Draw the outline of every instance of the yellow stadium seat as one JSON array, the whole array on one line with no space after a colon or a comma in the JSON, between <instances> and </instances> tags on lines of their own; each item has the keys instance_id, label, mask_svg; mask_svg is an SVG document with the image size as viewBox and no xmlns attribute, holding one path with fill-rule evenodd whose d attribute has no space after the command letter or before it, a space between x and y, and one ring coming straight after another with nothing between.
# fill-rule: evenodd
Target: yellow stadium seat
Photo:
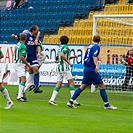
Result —
<instances>
[{"instance_id":1,"label":"yellow stadium seat","mask_svg":"<svg viewBox=\"0 0 133 133\"><path fill-rule=\"evenodd\" d=\"M133 14L133 4L130 4L129 7L129 14Z\"/></svg>"},{"instance_id":2,"label":"yellow stadium seat","mask_svg":"<svg viewBox=\"0 0 133 133\"><path fill-rule=\"evenodd\" d=\"M79 27L79 19L75 19L74 22L74 27Z\"/></svg>"},{"instance_id":3,"label":"yellow stadium seat","mask_svg":"<svg viewBox=\"0 0 133 133\"><path fill-rule=\"evenodd\" d=\"M45 35L43 39L43 43L46 44L48 43L49 36L47 35Z\"/></svg>"},{"instance_id":4,"label":"yellow stadium seat","mask_svg":"<svg viewBox=\"0 0 133 133\"><path fill-rule=\"evenodd\" d=\"M101 36L101 39L100 44L105 44L106 40L106 37Z\"/></svg>"},{"instance_id":5,"label":"yellow stadium seat","mask_svg":"<svg viewBox=\"0 0 133 133\"><path fill-rule=\"evenodd\" d=\"M82 36L81 39L81 44L87 44L87 36Z\"/></svg>"},{"instance_id":6,"label":"yellow stadium seat","mask_svg":"<svg viewBox=\"0 0 133 133\"><path fill-rule=\"evenodd\" d=\"M127 2L127 0L119 0L119 4L126 4Z\"/></svg>"},{"instance_id":7,"label":"yellow stadium seat","mask_svg":"<svg viewBox=\"0 0 133 133\"><path fill-rule=\"evenodd\" d=\"M127 4L128 5L124 4L119 4L118 7L118 13L121 14L128 14L129 12L129 5Z\"/></svg>"},{"instance_id":8,"label":"yellow stadium seat","mask_svg":"<svg viewBox=\"0 0 133 133\"><path fill-rule=\"evenodd\" d=\"M128 44L128 37L123 37L122 42L122 44Z\"/></svg>"},{"instance_id":9,"label":"yellow stadium seat","mask_svg":"<svg viewBox=\"0 0 133 133\"><path fill-rule=\"evenodd\" d=\"M58 35L63 35L64 33L64 28L62 27L60 27L58 31Z\"/></svg>"},{"instance_id":10,"label":"yellow stadium seat","mask_svg":"<svg viewBox=\"0 0 133 133\"><path fill-rule=\"evenodd\" d=\"M116 3L114 6L114 14L119 14L118 7L118 5Z\"/></svg>"},{"instance_id":11,"label":"yellow stadium seat","mask_svg":"<svg viewBox=\"0 0 133 133\"><path fill-rule=\"evenodd\" d=\"M87 36L87 41L86 42L87 44L91 44L92 42L92 36Z\"/></svg>"},{"instance_id":12,"label":"yellow stadium seat","mask_svg":"<svg viewBox=\"0 0 133 133\"><path fill-rule=\"evenodd\" d=\"M110 12L110 5L108 3L106 6L105 4L104 13L105 14L109 14Z\"/></svg>"},{"instance_id":13,"label":"yellow stadium seat","mask_svg":"<svg viewBox=\"0 0 133 133\"><path fill-rule=\"evenodd\" d=\"M117 44L122 44L122 38L123 37L119 36L118 35Z\"/></svg>"},{"instance_id":14,"label":"yellow stadium seat","mask_svg":"<svg viewBox=\"0 0 133 133\"><path fill-rule=\"evenodd\" d=\"M133 44L133 37L129 37L128 40L128 44Z\"/></svg>"},{"instance_id":15,"label":"yellow stadium seat","mask_svg":"<svg viewBox=\"0 0 133 133\"><path fill-rule=\"evenodd\" d=\"M69 42L71 44L75 44L76 40L76 36L71 36Z\"/></svg>"},{"instance_id":16,"label":"yellow stadium seat","mask_svg":"<svg viewBox=\"0 0 133 133\"><path fill-rule=\"evenodd\" d=\"M75 39L75 44L81 44L81 37L77 36Z\"/></svg>"},{"instance_id":17,"label":"yellow stadium seat","mask_svg":"<svg viewBox=\"0 0 133 133\"><path fill-rule=\"evenodd\" d=\"M115 36L116 37L112 37L112 44L117 44L117 37Z\"/></svg>"},{"instance_id":18,"label":"yellow stadium seat","mask_svg":"<svg viewBox=\"0 0 133 133\"><path fill-rule=\"evenodd\" d=\"M88 19L93 19L94 12L92 11L90 12L89 13Z\"/></svg>"}]
</instances>

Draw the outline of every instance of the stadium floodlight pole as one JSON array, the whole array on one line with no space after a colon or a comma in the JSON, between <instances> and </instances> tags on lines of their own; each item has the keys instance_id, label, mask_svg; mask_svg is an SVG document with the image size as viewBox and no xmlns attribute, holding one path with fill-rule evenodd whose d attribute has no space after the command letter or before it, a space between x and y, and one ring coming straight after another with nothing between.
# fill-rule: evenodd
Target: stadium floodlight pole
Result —
<instances>
[{"instance_id":1,"label":"stadium floodlight pole","mask_svg":"<svg viewBox=\"0 0 133 133\"><path fill-rule=\"evenodd\" d=\"M93 16L93 31L92 35L94 36L96 34L97 20L99 18L133 18L133 14L110 14L112 15L108 14L109 15L105 14L107 15L96 14L94 15ZM129 25L133 25L133 24L131 24Z\"/></svg>"}]
</instances>

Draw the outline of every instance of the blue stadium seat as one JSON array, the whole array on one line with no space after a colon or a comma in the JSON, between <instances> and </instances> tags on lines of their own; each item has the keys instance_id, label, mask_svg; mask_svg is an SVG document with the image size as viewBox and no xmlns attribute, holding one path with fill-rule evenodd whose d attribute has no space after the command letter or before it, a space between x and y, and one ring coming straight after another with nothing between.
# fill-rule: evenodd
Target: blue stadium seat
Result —
<instances>
[{"instance_id":1,"label":"blue stadium seat","mask_svg":"<svg viewBox=\"0 0 133 133\"><path fill-rule=\"evenodd\" d=\"M60 22L73 22L74 16L75 14L79 14L88 15L89 10L92 5L94 7L99 6L103 6L103 1L105 0L37 0L31 1L33 0L28 0L28 7L20 9L14 9L10 11L3 9L1 12L1 25L0 29L3 39L5 35L6 36L5 38L9 41L10 41L8 33L9 34L15 32L16 35L18 33L25 29L29 29L31 26L32 25L38 25L42 33L43 33L43 30L48 29L52 29L57 30ZM29 6L33 6L33 9L28 9ZM9 30L10 28L10 32Z\"/></svg>"}]
</instances>

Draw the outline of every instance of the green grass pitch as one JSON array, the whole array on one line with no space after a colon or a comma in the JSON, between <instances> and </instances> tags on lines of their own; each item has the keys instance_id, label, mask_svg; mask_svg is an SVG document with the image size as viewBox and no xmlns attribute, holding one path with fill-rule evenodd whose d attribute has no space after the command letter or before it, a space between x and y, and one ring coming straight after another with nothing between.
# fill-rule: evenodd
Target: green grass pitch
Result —
<instances>
[{"instance_id":1,"label":"green grass pitch","mask_svg":"<svg viewBox=\"0 0 133 133\"><path fill-rule=\"evenodd\" d=\"M50 99L53 89L53 87L49 87L45 86L41 87L44 92L41 94L35 94L32 92L27 91L28 102L19 102L16 100L17 88L19 86L9 86L8 84L7 88L13 101L14 101L14 106L9 110L4 110L6 103L5 99L0 94L0 133L133 133L133 114L132 93L111 91L107 91L109 100L111 104L116 106L119 108L116 110L103 110L103 103L98 91L95 93L91 93L89 87L83 92L81 94L77 100L79 102L83 105L75 109L68 108L66 105L67 102L70 98L69 88L63 87L60 91L56 99L58 106L53 106L48 104L48 100Z\"/></svg>"}]
</instances>

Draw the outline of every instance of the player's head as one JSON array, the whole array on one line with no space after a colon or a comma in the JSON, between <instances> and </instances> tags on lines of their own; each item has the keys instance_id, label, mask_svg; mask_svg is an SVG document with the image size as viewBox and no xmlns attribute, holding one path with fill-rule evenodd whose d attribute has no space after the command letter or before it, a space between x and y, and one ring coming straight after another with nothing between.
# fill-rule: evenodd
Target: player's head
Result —
<instances>
[{"instance_id":1,"label":"player's head","mask_svg":"<svg viewBox=\"0 0 133 133\"><path fill-rule=\"evenodd\" d=\"M132 56L133 56L133 45L129 50L129 55Z\"/></svg>"},{"instance_id":2,"label":"player's head","mask_svg":"<svg viewBox=\"0 0 133 133\"><path fill-rule=\"evenodd\" d=\"M98 43L100 42L100 36L98 35L94 35L93 38L93 42Z\"/></svg>"},{"instance_id":3,"label":"player's head","mask_svg":"<svg viewBox=\"0 0 133 133\"><path fill-rule=\"evenodd\" d=\"M69 38L66 36L61 36L60 39L61 44L67 44L69 42Z\"/></svg>"},{"instance_id":4,"label":"player's head","mask_svg":"<svg viewBox=\"0 0 133 133\"><path fill-rule=\"evenodd\" d=\"M30 31L32 34L33 35L37 35L37 34L39 30L38 26L34 25L32 27L31 25Z\"/></svg>"},{"instance_id":5,"label":"player's head","mask_svg":"<svg viewBox=\"0 0 133 133\"><path fill-rule=\"evenodd\" d=\"M21 42L25 42L27 38L25 33L21 33L20 36L20 40Z\"/></svg>"},{"instance_id":6,"label":"player's head","mask_svg":"<svg viewBox=\"0 0 133 133\"><path fill-rule=\"evenodd\" d=\"M23 33L29 32L29 30L24 30Z\"/></svg>"}]
</instances>

